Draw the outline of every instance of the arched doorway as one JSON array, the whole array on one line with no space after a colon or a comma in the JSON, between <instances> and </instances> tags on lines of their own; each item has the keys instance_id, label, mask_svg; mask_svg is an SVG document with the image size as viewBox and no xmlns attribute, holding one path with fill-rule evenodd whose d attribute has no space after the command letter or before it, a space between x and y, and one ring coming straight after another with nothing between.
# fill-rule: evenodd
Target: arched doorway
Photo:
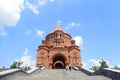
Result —
<instances>
[{"instance_id":1,"label":"arched doorway","mask_svg":"<svg viewBox=\"0 0 120 80\"><path fill-rule=\"evenodd\" d=\"M52 68L55 69L63 69L65 66L65 57L62 55L59 54L55 56L54 55Z\"/></svg>"}]
</instances>

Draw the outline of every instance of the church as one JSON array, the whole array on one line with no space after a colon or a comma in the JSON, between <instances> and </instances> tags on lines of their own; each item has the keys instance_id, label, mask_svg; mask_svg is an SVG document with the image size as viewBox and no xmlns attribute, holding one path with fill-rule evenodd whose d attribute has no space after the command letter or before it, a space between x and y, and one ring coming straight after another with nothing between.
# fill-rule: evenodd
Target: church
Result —
<instances>
[{"instance_id":1,"label":"church","mask_svg":"<svg viewBox=\"0 0 120 80\"><path fill-rule=\"evenodd\" d=\"M46 36L44 40L42 40L42 44L38 46L36 58L36 66L38 67L45 66L47 70L48 69L61 69L68 65L73 66L77 66L81 67L82 65L80 51L79 46L75 45L75 40L71 39L73 38L61 28L61 25L57 25L55 29Z\"/></svg>"}]
</instances>

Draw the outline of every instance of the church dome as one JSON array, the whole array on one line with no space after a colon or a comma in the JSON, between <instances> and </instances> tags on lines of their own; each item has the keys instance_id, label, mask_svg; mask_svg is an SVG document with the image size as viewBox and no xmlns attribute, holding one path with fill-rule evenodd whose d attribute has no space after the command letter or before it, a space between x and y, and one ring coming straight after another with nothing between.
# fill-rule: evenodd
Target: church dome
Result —
<instances>
[{"instance_id":1,"label":"church dome","mask_svg":"<svg viewBox=\"0 0 120 80\"><path fill-rule=\"evenodd\" d=\"M66 33L61 27L60 25L56 25L58 26L51 32L54 33L56 31L61 31L65 33Z\"/></svg>"}]
</instances>

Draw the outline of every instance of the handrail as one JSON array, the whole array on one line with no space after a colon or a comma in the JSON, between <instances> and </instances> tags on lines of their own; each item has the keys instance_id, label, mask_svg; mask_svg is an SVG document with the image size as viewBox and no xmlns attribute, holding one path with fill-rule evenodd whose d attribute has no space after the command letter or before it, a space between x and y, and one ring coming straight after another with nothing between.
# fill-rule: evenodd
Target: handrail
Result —
<instances>
[{"instance_id":1,"label":"handrail","mask_svg":"<svg viewBox=\"0 0 120 80\"><path fill-rule=\"evenodd\" d=\"M33 69L26 72L21 70L22 69L11 69L4 71L0 72L0 78L5 77L3 76L7 76L13 74L17 72L21 72L25 74L26 75L27 73L27 75L31 74L40 69L40 70L44 70L46 68L44 67L40 67L42 68L37 67L35 68L33 68Z\"/></svg>"}]
</instances>

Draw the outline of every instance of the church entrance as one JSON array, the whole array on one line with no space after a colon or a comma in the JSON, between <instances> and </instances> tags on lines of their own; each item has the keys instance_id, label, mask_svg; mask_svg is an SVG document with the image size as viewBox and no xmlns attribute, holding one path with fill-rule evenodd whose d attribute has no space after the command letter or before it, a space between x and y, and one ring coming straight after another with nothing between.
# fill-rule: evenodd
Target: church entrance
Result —
<instances>
[{"instance_id":1,"label":"church entrance","mask_svg":"<svg viewBox=\"0 0 120 80\"><path fill-rule=\"evenodd\" d=\"M55 69L63 69L65 66L65 58L61 55L56 55L53 59L53 63L52 68Z\"/></svg>"}]
</instances>

